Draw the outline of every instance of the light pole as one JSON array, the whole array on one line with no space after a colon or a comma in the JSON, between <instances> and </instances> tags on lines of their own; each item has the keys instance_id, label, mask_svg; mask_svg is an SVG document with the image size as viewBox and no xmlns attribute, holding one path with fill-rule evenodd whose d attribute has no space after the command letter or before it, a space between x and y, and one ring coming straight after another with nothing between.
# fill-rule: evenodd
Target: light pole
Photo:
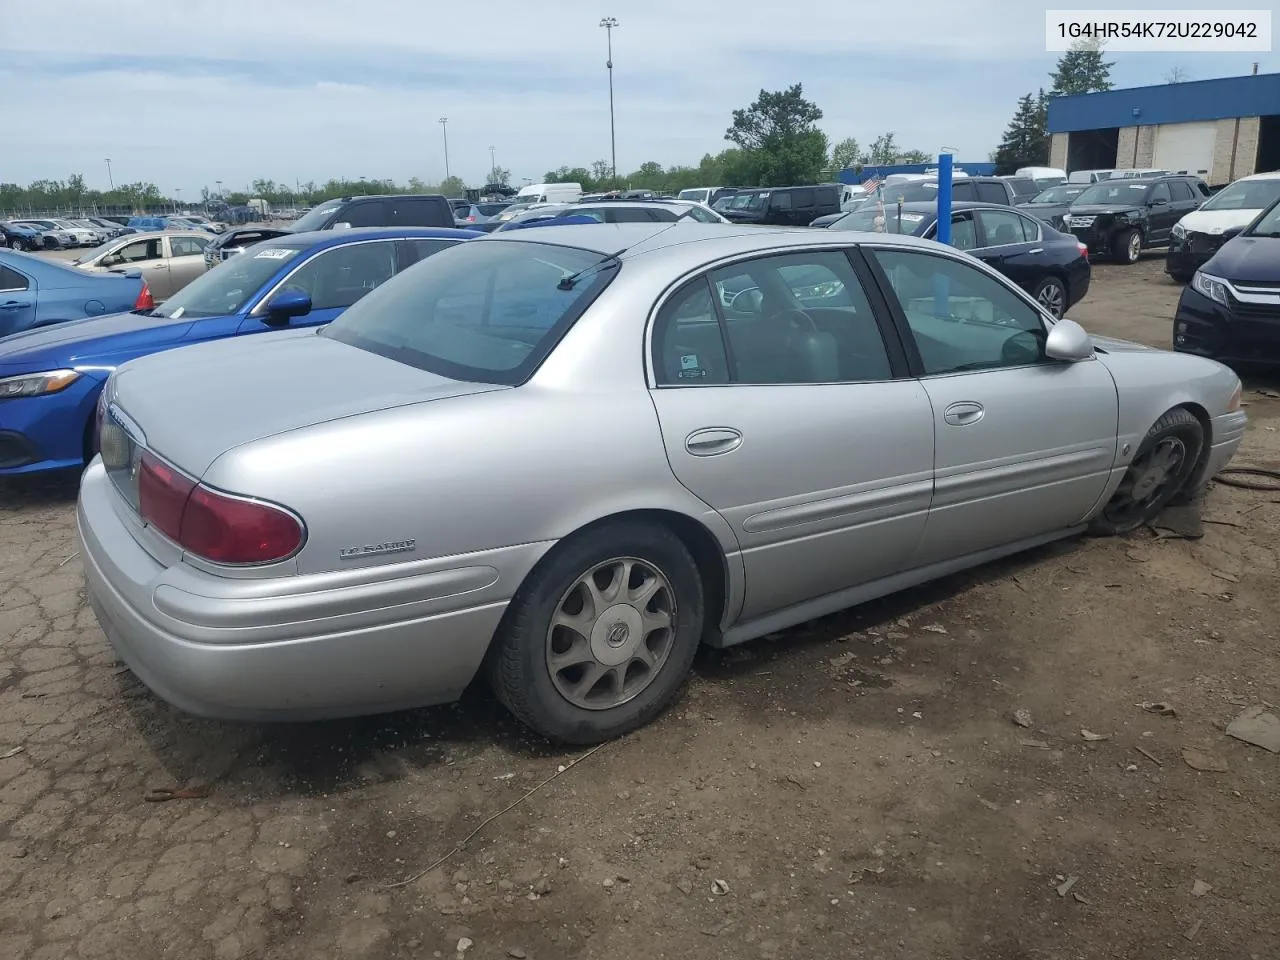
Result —
<instances>
[{"instance_id":1,"label":"light pole","mask_svg":"<svg viewBox=\"0 0 1280 960\"><path fill-rule=\"evenodd\" d=\"M491 183L496 183L496 160L495 147L491 145L489 148L491 155Z\"/></svg>"},{"instance_id":2,"label":"light pole","mask_svg":"<svg viewBox=\"0 0 1280 960\"><path fill-rule=\"evenodd\" d=\"M216 180L215 182L218 189L218 193L219 199L223 199L223 190L222 186L224 182L220 180Z\"/></svg>"},{"instance_id":3,"label":"light pole","mask_svg":"<svg viewBox=\"0 0 1280 960\"><path fill-rule=\"evenodd\" d=\"M110 189L114 192L114 184L111 166L111 158L105 158L105 159L109 180Z\"/></svg>"},{"instance_id":4,"label":"light pole","mask_svg":"<svg viewBox=\"0 0 1280 960\"><path fill-rule=\"evenodd\" d=\"M448 117L441 117L438 122L441 124L444 149L444 160L446 180L450 179L448 152L447 125L448 121Z\"/></svg>"},{"instance_id":5,"label":"light pole","mask_svg":"<svg viewBox=\"0 0 1280 960\"><path fill-rule=\"evenodd\" d=\"M181 205L181 198L182 188L175 188L175 213L179 212Z\"/></svg>"},{"instance_id":6,"label":"light pole","mask_svg":"<svg viewBox=\"0 0 1280 960\"><path fill-rule=\"evenodd\" d=\"M617 188L616 143L614 112L614 100L612 76L613 65L612 60L611 34L613 29L620 25L615 17L604 17L598 25L606 29L608 50L607 66L609 82L609 99L611 142L611 167L613 187Z\"/></svg>"},{"instance_id":7,"label":"light pole","mask_svg":"<svg viewBox=\"0 0 1280 960\"><path fill-rule=\"evenodd\" d=\"M361 184L361 195L365 195L367 192L367 177L362 175L359 179Z\"/></svg>"}]
</instances>

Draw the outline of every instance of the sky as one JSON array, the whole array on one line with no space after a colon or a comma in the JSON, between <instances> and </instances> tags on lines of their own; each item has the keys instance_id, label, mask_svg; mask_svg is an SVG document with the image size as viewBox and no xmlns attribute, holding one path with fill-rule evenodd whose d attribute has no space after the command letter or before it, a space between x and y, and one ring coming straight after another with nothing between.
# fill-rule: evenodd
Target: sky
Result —
<instances>
[{"instance_id":1,"label":"sky","mask_svg":"<svg viewBox=\"0 0 1280 960\"><path fill-rule=\"evenodd\" d=\"M563 165L585 166L611 155L605 15L617 18L613 44L617 163L620 175L647 161L690 164L723 148L732 110L751 104L761 89L778 90L797 82L825 114L819 124L833 141L854 135L864 146L891 129L904 149L956 148L958 161L984 160L999 141L1021 94L1046 86L1058 54L1045 52L1044 6L1017 0L921 0L873 7L841 0L746 0L704 4L665 0L489 0L478 6L422 0L0 0L0 89L3 93L0 183L83 174L92 188L108 187L107 157L115 182L153 181L165 194L196 198L202 187L239 190L258 177L284 182L366 177L437 182L446 175L442 117L447 118L448 171L473 185L485 183L493 156L517 184ZM1160 83L1174 66L1193 80L1248 73L1256 59L1261 73L1280 71L1280 55L1272 54L1114 53L1113 81L1118 88ZM1055 9L1105 6L1056 2ZM1162 6L1129 0L1125 8Z\"/></svg>"}]
</instances>

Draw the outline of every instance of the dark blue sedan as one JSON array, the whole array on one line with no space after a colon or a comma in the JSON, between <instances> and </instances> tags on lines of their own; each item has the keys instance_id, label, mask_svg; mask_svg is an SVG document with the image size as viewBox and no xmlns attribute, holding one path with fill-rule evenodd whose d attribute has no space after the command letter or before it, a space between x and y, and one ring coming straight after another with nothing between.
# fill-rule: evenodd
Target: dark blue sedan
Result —
<instances>
[{"instance_id":1,"label":"dark blue sedan","mask_svg":"<svg viewBox=\"0 0 1280 960\"><path fill-rule=\"evenodd\" d=\"M156 308L87 319L22 333L0 340L0 476L81 467L94 453L93 416L103 382L117 366L141 356L205 341L327 323L370 290L427 256L482 233L466 230L431 228L370 228L288 235L258 244L199 277Z\"/></svg>"},{"instance_id":2,"label":"dark blue sedan","mask_svg":"<svg viewBox=\"0 0 1280 960\"><path fill-rule=\"evenodd\" d=\"M0 339L23 331L68 321L154 306L150 292L139 271L127 271L123 274L91 273L54 261L9 250L0 250Z\"/></svg>"}]
</instances>

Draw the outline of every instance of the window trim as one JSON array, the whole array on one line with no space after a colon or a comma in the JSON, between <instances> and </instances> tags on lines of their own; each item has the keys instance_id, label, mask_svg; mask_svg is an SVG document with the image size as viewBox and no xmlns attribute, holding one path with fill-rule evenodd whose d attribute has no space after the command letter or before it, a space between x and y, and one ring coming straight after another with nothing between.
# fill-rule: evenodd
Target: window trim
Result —
<instances>
[{"instance_id":1,"label":"window trim","mask_svg":"<svg viewBox=\"0 0 1280 960\"><path fill-rule=\"evenodd\" d=\"M333 244L328 245L305 256L287 273L267 290L266 294L256 301L253 306L244 311L247 317L258 318L266 314L267 304L275 294L280 289L301 269L317 258L334 250L366 244L381 243L394 243L403 238L395 237L377 237L357 240L350 243ZM393 248L393 259L396 252ZM392 261L398 263L398 258Z\"/></svg>"},{"instance_id":2,"label":"window trim","mask_svg":"<svg viewBox=\"0 0 1280 960\"><path fill-rule=\"evenodd\" d=\"M901 381L914 378L900 330L891 315L891 306L885 299L877 278L871 271L860 244L833 245L829 243L788 247L726 256L686 272L665 287L649 309L645 327L643 350L645 365L646 386L650 390L736 388L832 387ZM886 380L835 381L807 384L779 383L751 383L733 379L737 372L721 303L710 279L711 272L740 264L782 256L814 254L833 253L844 256L862 288L885 349L890 369L890 377ZM730 382L719 384L687 383L663 384L658 382L658 356L657 321L662 310L673 298L699 279L706 281L717 318L731 376Z\"/></svg>"},{"instance_id":3,"label":"window trim","mask_svg":"<svg viewBox=\"0 0 1280 960\"><path fill-rule=\"evenodd\" d=\"M1048 358L1044 362L997 367L980 370L927 373L909 322L875 253L879 251L894 253L910 253L952 261L958 265L984 273L1020 299L1040 318L1046 337L1056 321L1025 291L984 262L974 257L963 258L936 250L879 243L870 243L860 248L869 269L873 274L903 344L912 378L924 380L1017 370L1048 368L1059 366L1061 362Z\"/></svg>"}]
</instances>

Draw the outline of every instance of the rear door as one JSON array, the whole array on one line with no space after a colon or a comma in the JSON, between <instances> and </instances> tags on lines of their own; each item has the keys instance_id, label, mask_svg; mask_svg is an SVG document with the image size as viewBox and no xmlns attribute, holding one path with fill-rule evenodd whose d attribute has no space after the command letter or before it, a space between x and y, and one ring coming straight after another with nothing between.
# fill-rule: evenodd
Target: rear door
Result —
<instances>
[{"instance_id":1,"label":"rear door","mask_svg":"<svg viewBox=\"0 0 1280 960\"><path fill-rule=\"evenodd\" d=\"M108 268L114 272L125 272L129 270L139 270L150 288L153 296L157 301L167 298L173 291L170 276L169 260L161 236L126 243L113 254L113 264Z\"/></svg>"},{"instance_id":2,"label":"rear door","mask_svg":"<svg viewBox=\"0 0 1280 960\"><path fill-rule=\"evenodd\" d=\"M451 227L455 225L453 209L449 203L442 200L423 197L411 197L407 198L394 198L384 202L389 212L387 226ZM458 215L465 217L475 211L471 204L465 204L458 211Z\"/></svg>"},{"instance_id":3,"label":"rear door","mask_svg":"<svg viewBox=\"0 0 1280 960\"><path fill-rule=\"evenodd\" d=\"M874 310L875 289L841 251L828 249L759 257L719 267L690 280L657 305L651 334L652 394L670 464L678 480L731 524L742 550L746 589L739 620L748 621L795 604L898 572L911 564L930 502L933 449L932 411L922 386L908 376L900 342L886 325L882 300Z\"/></svg>"},{"instance_id":4,"label":"rear door","mask_svg":"<svg viewBox=\"0 0 1280 960\"><path fill-rule=\"evenodd\" d=\"M1175 224L1189 213L1194 212L1200 205L1201 201L1198 192L1194 190L1190 181L1176 180L1169 182L1173 205L1177 218L1174 222Z\"/></svg>"},{"instance_id":5,"label":"rear door","mask_svg":"<svg viewBox=\"0 0 1280 960\"><path fill-rule=\"evenodd\" d=\"M307 315L293 319L290 326L296 327L321 325L331 321L350 305L394 275L400 265L396 239L377 239L345 244L324 250L304 261L277 283L250 313L239 329L241 333L263 332L274 328L263 322L271 298L286 290L304 292L312 299L312 310Z\"/></svg>"},{"instance_id":6,"label":"rear door","mask_svg":"<svg viewBox=\"0 0 1280 960\"><path fill-rule=\"evenodd\" d=\"M905 341L911 365L931 401L935 443L933 500L916 563L924 566L1025 541L1078 525L1102 496L1117 455L1118 402L1115 384L1105 366L1095 359L1072 364L1045 357L1046 326L1040 312L1016 292L978 266L952 256L911 249L880 248L869 251Z\"/></svg>"},{"instance_id":7,"label":"rear door","mask_svg":"<svg viewBox=\"0 0 1280 960\"><path fill-rule=\"evenodd\" d=\"M213 237L181 236L170 236L165 238L169 251L170 282L172 286L172 292L176 292L205 271L204 251L211 241Z\"/></svg>"},{"instance_id":8,"label":"rear door","mask_svg":"<svg viewBox=\"0 0 1280 960\"><path fill-rule=\"evenodd\" d=\"M14 268L0 264L0 337L29 328L36 320L37 294L37 284L33 278Z\"/></svg>"},{"instance_id":9,"label":"rear door","mask_svg":"<svg viewBox=\"0 0 1280 960\"><path fill-rule=\"evenodd\" d=\"M981 248L973 251L974 255L999 271L1027 291L1033 291L1045 274L1045 250L1041 241L1042 233L1036 221L1009 208L1004 210L982 209L977 211Z\"/></svg>"},{"instance_id":10,"label":"rear door","mask_svg":"<svg viewBox=\"0 0 1280 960\"><path fill-rule=\"evenodd\" d=\"M389 226L387 213L383 199L378 199L353 201L348 207L339 213L332 227L339 228L341 224L351 228L383 226ZM451 217L448 226L453 226Z\"/></svg>"}]
</instances>

